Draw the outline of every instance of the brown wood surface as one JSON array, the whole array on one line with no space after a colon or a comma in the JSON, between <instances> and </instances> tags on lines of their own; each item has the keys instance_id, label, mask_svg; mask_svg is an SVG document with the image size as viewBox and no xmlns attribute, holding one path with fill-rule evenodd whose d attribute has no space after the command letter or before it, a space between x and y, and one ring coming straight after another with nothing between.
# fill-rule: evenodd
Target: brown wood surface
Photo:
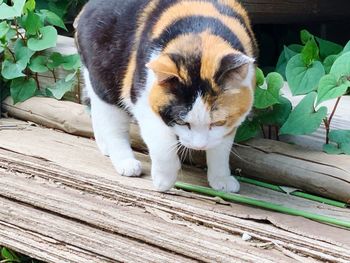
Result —
<instances>
[{"instance_id":1,"label":"brown wood surface","mask_svg":"<svg viewBox=\"0 0 350 263\"><path fill-rule=\"evenodd\" d=\"M349 231L324 225L301 218L289 216L224 202L219 200L177 190L173 190L165 194L153 191L149 173L149 158L141 153L135 153L142 162L145 175L141 178L125 178L117 175L107 157L102 156L96 148L94 141L56 131L33 126L29 124L8 119L0 122L0 210L0 245L5 245L25 253L50 262L189 262L193 261L212 262L231 262L235 260L243 262L313 262L319 260L327 260L331 262L346 262L350 260L350 242L347 238ZM201 170L193 168L184 167L182 180L202 184ZM246 192L254 192L258 195L271 197L276 194L275 201L285 199L286 204L290 198L280 193L256 192L256 187L243 186ZM321 212L320 204L305 200L305 207L313 207ZM253 238L249 241L243 241L240 236L246 232ZM345 216L348 210L342 209ZM329 210L338 210L332 206Z\"/></svg>"},{"instance_id":2,"label":"brown wood surface","mask_svg":"<svg viewBox=\"0 0 350 263\"><path fill-rule=\"evenodd\" d=\"M263 24L268 23L297 23L329 21L349 19L350 14L350 1L346 0L335 0L331 1L327 0L290 0L286 1L274 0L241 0L242 4L247 10L254 23L259 23Z\"/></svg>"}]
</instances>

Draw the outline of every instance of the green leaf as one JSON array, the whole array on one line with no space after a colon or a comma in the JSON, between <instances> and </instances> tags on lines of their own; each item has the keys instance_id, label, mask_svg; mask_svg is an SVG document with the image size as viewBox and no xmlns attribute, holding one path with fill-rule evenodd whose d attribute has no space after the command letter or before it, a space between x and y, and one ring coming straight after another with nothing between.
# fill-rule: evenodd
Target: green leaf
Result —
<instances>
[{"instance_id":1,"label":"green leaf","mask_svg":"<svg viewBox=\"0 0 350 263\"><path fill-rule=\"evenodd\" d=\"M23 8L25 4L25 0L12 0L13 4L12 6L8 6L8 5L4 3L0 4L0 20L7 19L12 19L15 17L20 17L22 13Z\"/></svg>"},{"instance_id":2,"label":"green leaf","mask_svg":"<svg viewBox=\"0 0 350 263\"><path fill-rule=\"evenodd\" d=\"M336 146L332 144L325 144L323 148L325 152L329 153L330 154L346 154L350 155L350 130L334 130L329 133L329 137L330 141L335 143L338 145Z\"/></svg>"},{"instance_id":3,"label":"green leaf","mask_svg":"<svg viewBox=\"0 0 350 263\"><path fill-rule=\"evenodd\" d=\"M27 15L23 18L23 26L26 31L27 34L32 35L36 35L39 31L39 29L43 27L43 23L38 15L31 11L29 11Z\"/></svg>"},{"instance_id":4,"label":"green leaf","mask_svg":"<svg viewBox=\"0 0 350 263\"><path fill-rule=\"evenodd\" d=\"M35 52L31 50L26 46L25 45L22 39L17 39L15 45L14 50L16 59L18 64L22 65L23 69L26 68L27 64L29 63L30 59L33 55Z\"/></svg>"},{"instance_id":5,"label":"green leaf","mask_svg":"<svg viewBox=\"0 0 350 263\"><path fill-rule=\"evenodd\" d=\"M314 108L314 104L317 94L316 92L312 92L307 95L304 98L295 108L291 113L285 124L281 127L280 134L300 135L311 134L319 128L322 121L327 115L327 107L322 107L316 112Z\"/></svg>"},{"instance_id":6,"label":"green leaf","mask_svg":"<svg viewBox=\"0 0 350 263\"><path fill-rule=\"evenodd\" d=\"M350 52L348 52L343 54L338 58L337 58L332 67L330 71L330 74L334 75L338 80L343 77L345 77L349 78L350 76Z\"/></svg>"},{"instance_id":7,"label":"green leaf","mask_svg":"<svg viewBox=\"0 0 350 263\"><path fill-rule=\"evenodd\" d=\"M288 47L284 46L284 50L281 53L277 63L275 71L279 73L285 78L286 71L286 67L289 60L294 56L298 54L302 51L303 47L303 46L295 44L291 44L293 45L289 45Z\"/></svg>"},{"instance_id":8,"label":"green leaf","mask_svg":"<svg viewBox=\"0 0 350 263\"><path fill-rule=\"evenodd\" d=\"M302 44L304 44L304 45L314 36L306 30L303 30L300 32L300 36Z\"/></svg>"},{"instance_id":9,"label":"green leaf","mask_svg":"<svg viewBox=\"0 0 350 263\"><path fill-rule=\"evenodd\" d=\"M15 103L22 102L34 96L37 89L36 81L32 78L28 79L22 78L17 78L12 81L11 86L11 97L13 98L14 102Z\"/></svg>"},{"instance_id":10,"label":"green leaf","mask_svg":"<svg viewBox=\"0 0 350 263\"><path fill-rule=\"evenodd\" d=\"M41 51L46 49L51 48L56 46L57 38L57 31L54 27L50 26L47 26L42 28L38 31L40 32L40 36L38 37L33 37L28 40L28 46L31 50L36 51Z\"/></svg>"},{"instance_id":11,"label":"green leaf","mask_svg":"<svg viewBox=\"0 0 350 263\"><path fill-rule=\"evenodd\" d=\"M2 69L1 73L4 78L9 80L25 76L22 72L25 68L26 67L21 64L15 63L11 61L7 60L5 60L2 64Z\"/></svg>"},{"instance_id":12,"label":"green leaf","mask_svg":"<svg viewBox=\"0 0 350 263\"><path fill-rule=\"evenodd\" d=\"M4 247L2 247L1 252L1 257L5 259L6 260L10 260L16 262L20 262L19 258L18 257L15 253L8 249Z\"/></svg>"},{"instance_id":13,"label":"green leaf","mask_svg":"<svg viewBox=\"0 0 350 263\"><path fill-rule=\"evenodd\" d=\"M336 60L340 55L331 55L327 57L326 57L323 63L324 64L325 72L328 74L330 72L331 68Z\"/></svg>"},{"instance_id":14,"label":"green leaf","mask_svg":"<svg viewBox=\"0 0 350 263\"><path fill-rule=\"evenodd\" d=\"M43 73L48 71L47 64L48 60L47 57L43 56L38 56L32 59L31 60L29 66L30 70L37 73Z\"/></svg>"},{"instance_id":15,"label":"green leaf","mask_svg":"<svg viewBox=\"0 0 350 263\"><path fill-rule=\"evenodd\" d=\"M24 10L29 11L34 11L36 6L36 4L35 0L27 0L26 4L25 2Z\"/></svg>"},{"instance_id":16,"label":"green leaf","mask_svg":"<svg viewBox=\"0 0 350 263\"><path fill-rule=\"evenodd\" d=\"M48 66L51 69L57 68L57 67L61 66L66 70L74 70L78 69L81 65L81 63L80 58L78 54L69 55L65 56L59 53L54 53L50 56Z\"/></svg>"},{"instance_id":17,"label":"green leaf","mask_svg":"<svg viewBox=\"0 0 350 263\"><path fill-rule=\"evenodd\" d=\"M6 21L4 21L0 23L0 38L3 38L8 32L10 28L10 27Z\"/></svg>"},{"instance_id":18,"label":"green leaf","mask_svg":"<svg viewBox=\"0 0 350 263\"><path fill-rule=\"evenodd\" d=\"M255 137L257 134L260 128L257 122L247 120L243 122L238 129L236 134L235 137L235 142L242 142L250 139Z\"/></svg>"},{"instance_id":19,"label":"green leaf","mask_svg":"<svg viewBox=\"0 0 350 263\"><path fill-rule=\"evenodd\" d=\"M293 96L306 94L316 89L319 81L321 77L325 76L325 71L323 66L321 62L315 61L308 67L305 66L303 62L300 54L293 57L288 63L286 69L286 74L287 80Z\"/></svg>"},{"instance_id":20,"label":"green leaf","mask_svg":"<svg viewBox=\"0 0 350 263\"><path fill-rule=\"evenodd\" d=\"M40 10L40 12L43 16L46 21L52 25L59 27L67 31L68 31L63 21L59 16L52 12L44 9L45 10Z\"/></svg>"},{"instance_id":21,"label":"green leaf","mask_svg":"<svg viewBox=\"0 0 350 263\"><path fill-rule=\"evenodd\" d=\"M323 76L320 81L318 89L317 104L318 105L323 102L329 100L337 98L344 95L347 91L347 90L350 86L350 81L346 81L342 83L340 83L334 75L329 74L324 76Z\"/></svg>"},{"instance_id":22,"label":"green leaf","mask_svg":"<svg viewBox=\"0 0 350 263\"><path fill-rule=\"evenodd\" d=\"M259 109L263 109L271 106L275 104L279 103L280 91L284 84L284 81L281 75L275 72L274 72L267 75L266 80L267 88L265 89L258 87L257 88L255 92L255 97L254 106Z\"/></svg>"},{"instance_id":23,"label":"green leaf","mask_svg":"<svg viewBox=\"0 0 350 263\"><path fill-rule=\"evenodd\" d=\"M71 91L75 83L75 81L74 79L67 82L64 80L60 80L53 86L48 88L47 90L50 91L53 97L59 100L63 98L63 97L67 92Z\"/></svg>"},{"instance_id":24,"label":"green leaf","mask_svg":"<svg viewBox=\"0 0 350 263\"><path fill-rule=\"evenodd\" d=\"M319 50L316 42L314 38L315 37L311 37L309 41L308 40L301 53L302 62L303 61L305 66L308 66L314 62L312 61L319 59Z\"/></svg>"},{"instance_id":25,"label":"green leaf","mask_svg":"<svg viewBox=\"0 0 350 263\"><path fill-rule=\"evenodd\" d=\"M333 42L316 37L316 39L319 45L321 59L325 59L327 57L331 55L335 55L340 53L343 49L344 48L340 45Z\"/></svg>"},{"instance_id":26,"label":"green leaf","mask_svg":"<svg viewBox=\"0 0 350 263\"><path fill-rule=\"evenodd\" d=\"M266 125L276 125L280 127L285 123L289 116L292 110L292 105L290 101L288 99L281 96L279 99L279 103L272 106L272 107L258 113L257 119L258 119L261 124Z\"/></svg>"},{"instance_id":27,"label":"green leaf","mask_svg":"<svg viewBox=\"0 0 350 263\"><path fill-rule=\"evenodd\" d=\"M263 71L259 68L257 68L256 71L256 85L259 86L263 85L265 80Z\"/></svg>"},{"instance_id":28,"label":"green leaf","mask_svg":"<svg viewBox=\"0 0 350 263\"><path fill-rule=\"evenodd\" d=\"M342 52L340 53L343 54L349 52L350 52L350 41L348 41L348 42L345 46Z\"/></svg>"},{"instance_id":29,"label":"green leaf","mask_svg":"<svg viewBox=\"0 0 350 263\"><path fill-rule=\"evenodd\" d=\"M323 147L323 151L329 154L336 155L344 154L343 153L343 151L339 148L336 146L332 144L324 144Z\"/></svg>"},{"instance_id":30,"label":"green leaf","mask_svg":"<svg viewBox=\"0 0 350 263\"><path fill-rule=\"evenodd\" d=\"M74 72L69 74L65 77L65 81L67 82L72 80L76 75L78 71L74 71Z\"/></svg>"}]
</instances>

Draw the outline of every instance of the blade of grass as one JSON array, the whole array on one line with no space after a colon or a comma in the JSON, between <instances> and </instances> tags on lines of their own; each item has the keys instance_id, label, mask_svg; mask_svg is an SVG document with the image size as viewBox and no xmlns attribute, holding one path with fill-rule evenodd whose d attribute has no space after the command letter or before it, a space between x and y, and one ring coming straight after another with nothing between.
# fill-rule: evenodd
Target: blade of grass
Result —
<instances>
[{"instance_id":1,"label":"blade of grass","mask_svg":"<svg viewBox=\"0 0 350 263\"><path fill-rule=\"evenodd\" d=\"M312 213L305 211L287 207L281 205L259 200L235 194L219 191L206 187L199 186L183 183L178 181L175 185L176 188L184 190L202 194L215 197L219 197L227 201L237 202L254 206L291 215L300 216L313 220L325 223L333 224L339 226L343 227L350 228L350 221L345 221L330 217Z\"/></svg>"},{"instance_id":2,"label":"blade of grass","mask_svg":"<svg viewBox=\"0 0 350 263\"><path fill-rule=\"evenodd\" d=\"M342 208L346 208L348 206L346 203L334 200L327 198L321 197L303 192L303 191L298 190L288 194L295 196L303 198L322 203ZM284 193L286 193L286 192L282 190L279 186L263 182L249 178L244 177L240 176L235 176L238 181L250 184L270 189L276 191Z\"/></svg>"}]
</instances>

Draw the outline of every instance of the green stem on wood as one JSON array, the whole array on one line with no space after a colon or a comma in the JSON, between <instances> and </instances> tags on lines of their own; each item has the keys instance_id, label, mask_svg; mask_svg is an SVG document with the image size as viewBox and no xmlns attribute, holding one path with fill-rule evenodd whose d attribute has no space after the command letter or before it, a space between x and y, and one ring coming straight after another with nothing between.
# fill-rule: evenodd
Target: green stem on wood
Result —
<instances>
[{"instance_id":1,"label":"green stem on wood","mask_svg":"<svg viewBox=\"0 0 350 263\"><path fill-rule=\"evenodd\" d=\"M343 227L350 228L350 221L345 221L330 217L312 213L292 208L286 207L281 205L259 200L239 195L215 190L207 187L197 186L180 182L177 182L175 185L176 188L184 190L198 193L208 195L208 196L219 197L225 200L235 202L246 204L258 207L291 215L300 216L313 220L325 223L328 223Z\"/></svg>"},{"instance_id":2,"label":"green stem on wood","mask_svg":"<svg viewBox=\"0 0 350 263\"><path fill-rule=\"evenodd\" d=\"M342 208L346 208L348 206L346 203L334 200L328 198L320 197L315 195L309 194L299 190L289 193L289 195L295 196L326 204ZM263 182L249 178L244 177L240 176L234 176L241 182L242 182L262 187L276 191L284 193L286 192L279 186Z\"/></svg>"}]
</instances>

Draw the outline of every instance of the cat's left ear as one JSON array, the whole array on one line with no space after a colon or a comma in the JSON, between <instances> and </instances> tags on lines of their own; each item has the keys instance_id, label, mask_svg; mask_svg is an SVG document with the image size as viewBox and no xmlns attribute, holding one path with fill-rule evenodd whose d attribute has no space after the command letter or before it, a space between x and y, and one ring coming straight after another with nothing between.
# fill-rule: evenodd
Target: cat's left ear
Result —
<instances>
[{"instance_id":1,"label":"cat's left ear","mask_svg":"<svg viewBox=\"0 0 350 263\"><path fill-rule=\"evenodd\" d=\"M146 67L152 70L155 74L157 78L158 83L161 84L165 83L168 79L176 78L180 79L177 66L174 62L169 56L165 55L161 55L160 57L155 60L151 61L150 63L146 64Z\"/></svg>"},{"instance_id":2,"label":"cat's left ear","mask_svg":"<svg viewBox=\"0 0 350 263\"><path fill-rule=\"evenodd\" d=\"M215 75L215 79L218 84L222 84L226 81L237 81L235 82L243 81L248 76L249 66L255 63L254 59L244 54L240 53L232 53L224 56L221 60L217 71Z\"/></svg>"}]
</instances>

